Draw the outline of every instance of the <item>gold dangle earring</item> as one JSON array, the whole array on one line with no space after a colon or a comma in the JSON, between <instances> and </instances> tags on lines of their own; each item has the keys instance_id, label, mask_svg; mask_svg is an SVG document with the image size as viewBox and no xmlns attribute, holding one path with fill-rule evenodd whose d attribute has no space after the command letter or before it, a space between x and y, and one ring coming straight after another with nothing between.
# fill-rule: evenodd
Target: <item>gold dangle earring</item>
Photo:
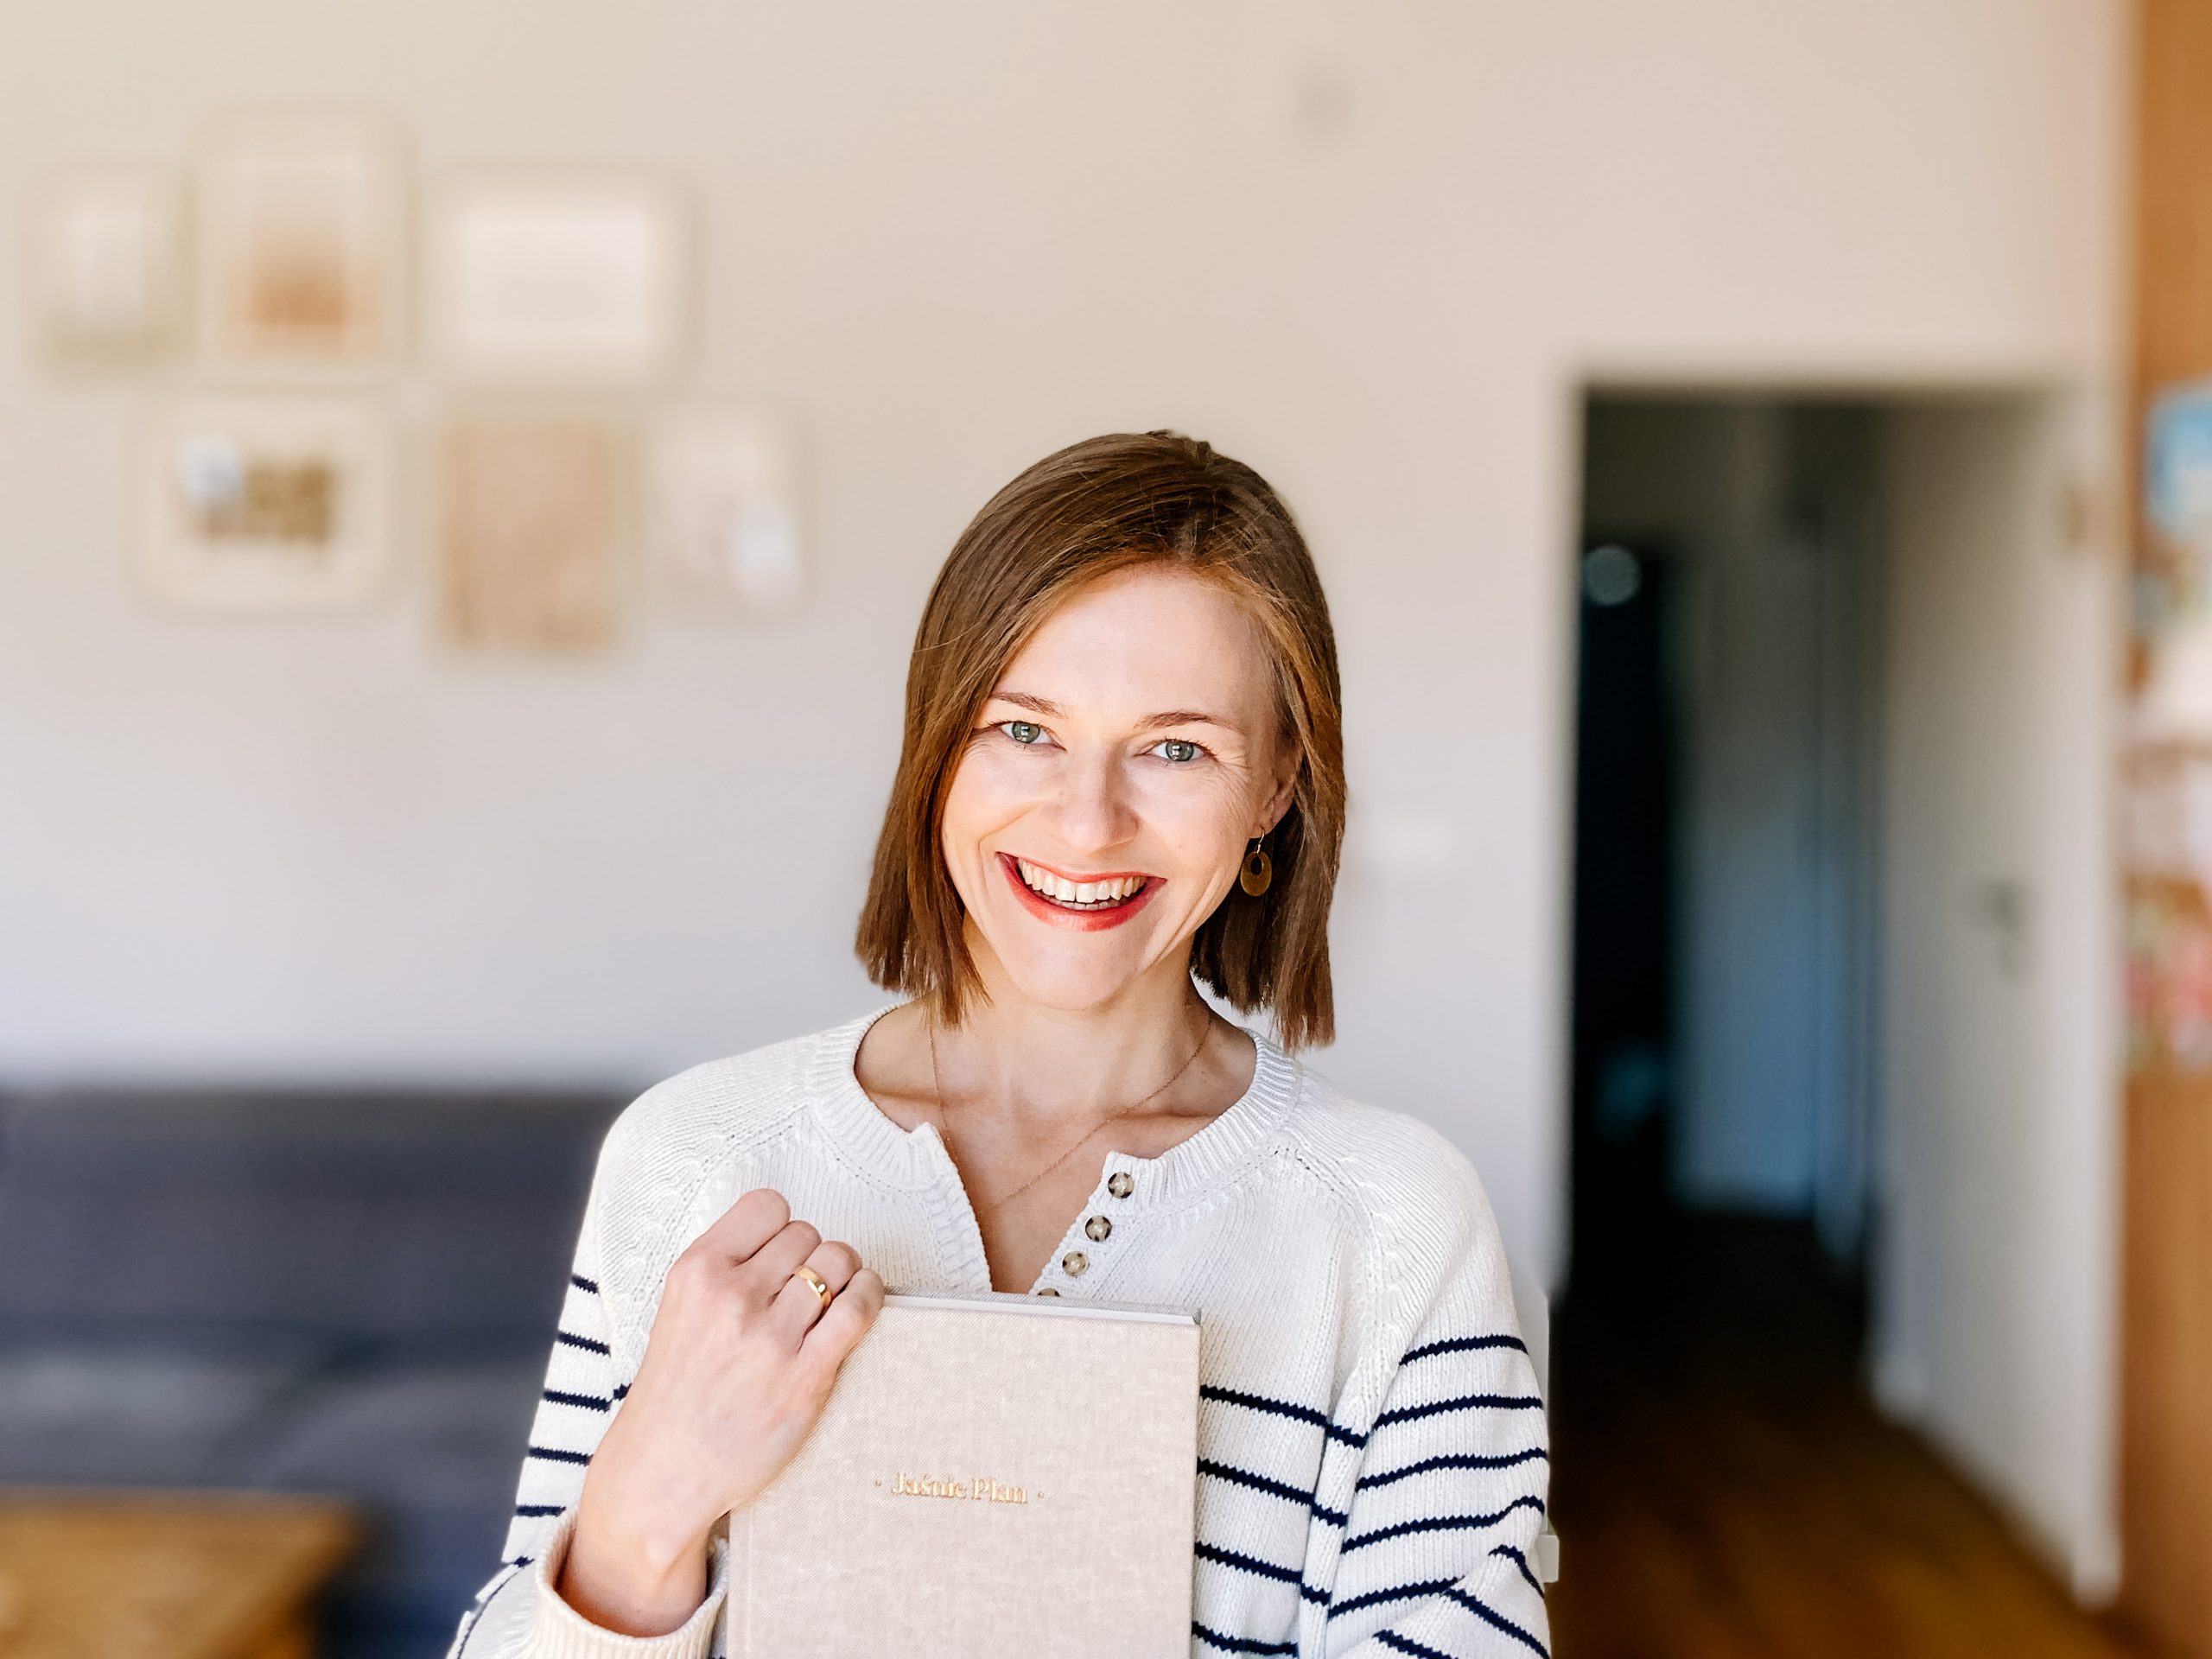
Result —
<instances>
[{"instance_id":1,"label":"gold dangle earring","mask_svg":"<svg viewBox=\"0 0 2212 1659\"><path fill-rule=\"evenodd\" d=\"M1264 849L1265 833L1256 839L1243 861L1239 875L1239 885L1247 895L1258 897L1268 892L1272 878L1272 862Z\"/></svg>"}]
</instances>

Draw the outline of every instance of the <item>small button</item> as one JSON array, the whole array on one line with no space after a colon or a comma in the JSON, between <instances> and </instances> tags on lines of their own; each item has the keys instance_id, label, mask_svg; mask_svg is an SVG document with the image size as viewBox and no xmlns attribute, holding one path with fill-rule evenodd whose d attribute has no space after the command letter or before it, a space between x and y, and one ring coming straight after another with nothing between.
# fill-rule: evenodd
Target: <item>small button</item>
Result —
<instances>
[{"instance_id":1,"label":"small button","mask_svg":"<svg viewBox=\"0 0 2212 1659\"><path fill-rule=\"evenodd\" d=\"M1050 1287L1044 1287L1038 1289L1035 1294L1040 1296L1058 1297L1061 1294L1057 1288Z\"/></svg>"},{"instance_id":2,"label":"small button","mask_svg":"<svg viewBox=\"0 0 2212 1659\"><path fill-rule=\"evenodd\" d=\"M1127 1171L1116 1171L1110 1175L1107 1184L1109 1193L1118 1198L1126 1198L1131 1194L1134 1185L1133 1177Z\"/></svg>"},{"instance_id":3,"label":"small button","mask_svg":"<svg viewBox=\"0 0 2212 1659\"><path fill-rule=\"evenodd\" d=\"M1071 1250L1064 1255L1061 1261L1062 1268L1070 1277L1077 1277L1086 1272L1089 1264L1087 1255L1080 1250Z\"/></svg>"},{"instance_id":4,"label":"small button","mask_svg":"<svg viewBox=\"0 0 2212 1659\"><path fill-rule=\"evenodd\" d=\"M1086 1222L1085 1230L1087 1236L1095 1242L1102 1242L1108 1238L1111 1232L1113 1224L1110 1219L1102 1215L1094 1215Z\"/></svg>"}]
</instances>

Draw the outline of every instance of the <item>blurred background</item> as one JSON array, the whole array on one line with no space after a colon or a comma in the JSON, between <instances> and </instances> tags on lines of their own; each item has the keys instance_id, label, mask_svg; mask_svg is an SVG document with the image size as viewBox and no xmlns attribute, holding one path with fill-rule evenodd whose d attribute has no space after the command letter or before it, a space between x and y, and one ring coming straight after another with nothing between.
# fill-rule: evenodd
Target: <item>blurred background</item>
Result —
<instances>
[{"instance_id":1,"label":"blurred background","mask_svg":"<svg viewBox=\"0 0 2212 1659\"><path fill-rule=\"evenodd\" d=\"M1175 426L1258 467L1300 515L1327 582L1342 651L1354 808L1333 931L1341 1039L1313 1062L1344 1089L1434 1122L1478 1160L1533 1306L1551 1302L1557 1645L1568 1655L2212 1655L2212 0L1634 0L893 6L78 1L0 19L0 1652L435 1655L495 1565L592 1157L612 1113L662 1075L876 1007L849 945L897 746L906 647L935 569L972 512L1030 461L1095 432Z\"/></svg>"}]
</instances>

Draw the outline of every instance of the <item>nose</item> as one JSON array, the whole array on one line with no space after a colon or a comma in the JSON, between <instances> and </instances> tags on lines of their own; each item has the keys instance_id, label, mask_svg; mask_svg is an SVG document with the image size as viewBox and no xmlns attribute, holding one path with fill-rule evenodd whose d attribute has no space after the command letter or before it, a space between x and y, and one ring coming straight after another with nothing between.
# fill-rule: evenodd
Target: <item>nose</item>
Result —
<instances>
[{"instance_id":1,"label":"nose","mask_svg":"<svg viewBox=\"0 0 2212 1659\"><path fill-rule=\"evenodd\" d=\"M1127 843L1136 835L1139 821L1119 759L1109 752L1075 756L1061 773L1060 787L1051 808L1051 827L1071 857L1087 857Z\"/></svg>"}]
</instances>

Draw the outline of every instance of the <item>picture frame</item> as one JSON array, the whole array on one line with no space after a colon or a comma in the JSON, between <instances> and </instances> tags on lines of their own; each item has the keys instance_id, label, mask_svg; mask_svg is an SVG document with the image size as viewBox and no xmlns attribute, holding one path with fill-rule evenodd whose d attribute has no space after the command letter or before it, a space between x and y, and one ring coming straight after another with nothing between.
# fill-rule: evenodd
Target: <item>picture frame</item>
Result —
<instances>
[{"instance_id":1,"label":"picture frame","mask_svg":"<svg viewBox=\"0 0 2212 1659\"><path fill-rule=\"evenodd\" d=\"M198 154L194 203L198 332L203 359L222 372L358 371L389 365L403 350L405 331L407 193L404 144L396 130L373 118L337 112L254 112L232 115L204 137Z\"/></svg>"},{"instance_id":2,"label":"picture frame","mask_svg":"<svg viewBox=\"0 0 2212 1659\"><path fill-rule=\"evenodd\" d=\"M141 363L161 355L173 345L181 321L183 282L181 194L175 179L158 168L124 162L80 163L50 175L33 194L28 243L34 257L30 283L41 346L51 360L73 364Z\"/></svg>"},{"instance_id":3,"label":"picture frame","mask_svg":"<svg viewBox=\"0 0 2212 1659\"><path fill-rule=\"evenodd\" d=\"M447 175L431 191L426 212L423 290L426 330L432 362L455 378L520 385L643 384L665 378L679 367L689 344L693 295L693 232L687 199L674 179L648 169L512 168L468 169Z\"/></svg>"},{"instance_id":4,"label":"picture frame","mask_svg":"<svg viewBox=\"0 0 2212 1659\"><path fill-rule=\"evenodd\" d=\"M626 427L605 411L554 406L471 407L448 415L439 438L440 617L446 640L464 650L545 655L571 655L599 652L613 644L621 628L626 597L626 551L634 503L635 442Z\"/></svg>"},{"instance_id":5,"label":"picture frame","mask_svg":"<svg viewBox=\"0 0 2212 1659\"><path fill-rule=\"evenodd\" d=\"M665 409L649 426L645 453L643 491L645 548L656 587L679 602L767 617L787 615L799 606L804 594L806 555L805 467L795 423L786 413L758 404L701 403Z\"/></svg>"},{"instance_id":6,"label":"picture frame","mask_svg":"<svg viewBox=\"0 0 2212 1659\"><path fill-rule=\"evenodd\" d=\"M143 570L152 591L171 603L202 610L270 613L324 611L357 606L383 587L390 560L390 446L380 412L357 398L257 394L194 395L173 401L152 422L145 448Z\"/></svg>"}]
</instances>

